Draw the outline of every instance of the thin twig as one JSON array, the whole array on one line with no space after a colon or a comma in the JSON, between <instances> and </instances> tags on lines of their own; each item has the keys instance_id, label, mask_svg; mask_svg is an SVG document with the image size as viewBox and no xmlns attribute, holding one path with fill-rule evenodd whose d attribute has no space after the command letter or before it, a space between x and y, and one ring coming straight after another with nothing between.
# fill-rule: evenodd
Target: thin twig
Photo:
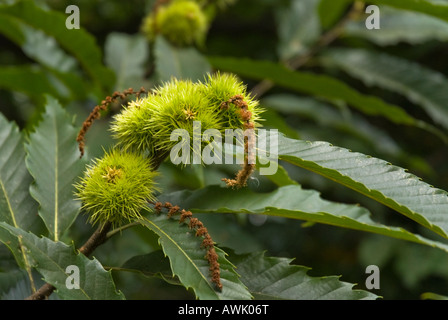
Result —
<instances>
[{"instance_id":1,"label":"thin twig","mask_svg":"<svg viewBox=\"0 0 448 320\"><path fill-rule=\"evenodd\" d=\"M112 226L112 222L106 221L103 225L98 227L98 228L85 243L79 250L82 253L87 257L91 255L96 248L101 245L108 239L107 235L110 230Z\"/></svg>"},{"instance_id":2,"label":"thin twig","mask_svg":"<svg viewBox=\"0 0 448 320\"><path fill-rule=\"evenodd\" d=\"M31 295L28 297L24 299L26 300L43 300L50 296L55 289L55 287L50 284L46 283L35 292Z\"/></svg>"}]
</instances>

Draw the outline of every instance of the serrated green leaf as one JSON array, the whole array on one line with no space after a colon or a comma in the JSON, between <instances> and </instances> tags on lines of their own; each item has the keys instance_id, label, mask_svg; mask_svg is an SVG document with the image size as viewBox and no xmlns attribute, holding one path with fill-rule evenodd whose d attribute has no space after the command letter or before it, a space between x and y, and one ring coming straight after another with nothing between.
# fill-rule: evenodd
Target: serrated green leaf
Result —
<instances>
[{"instance_id":1,"label":"serrated green leaf","mask_svg":"<svg viewBox=\"0 0 448 320\"><path fill-rule=\"evenodd\" d=\"M249 289L256 299L271 300L283 299L290 300L373 300L380 297L367 291L353 289L354 284L340 281L338 276L312 277L306 274L311 268L297 265L291 265L292 259L275 257L266 257L264 252L260 252L242 255L231 255L230 258L237 268L241 275L241 279Z\"/></svg>"},{"instance_id":2,"label":"serrated green leaf","mask_svg":"<svg viewBox=\"0 0 448 320\"><path fill-rule=\"evenodd\" d=\"M221 274L222 291L218 291L210 279L210 274L208 262L205 258L206 251L201 247L202 239L195 236L194 232L189 230L187 225L181 224L175 219L170 219L165 215L161 215L149 214L141 223L160 237L159 241L165 254L170 259L170 263L173 274L177 276L182 284L187 288L192 288L198 299L207 300L213 299L232 300L251 299L251 296L244 285L240 282L238 274L234 271L234 266L227 260L223 251L217 247L215 247L218 257Z\"/></svg>"},{"instance_id":3,"label":"serrated green leaf","mask_svg":"<svg viewBox=\"0 0 448 320\"><path fill-rule=\"evenodd\" d=\"M238 255L233 253L229 253L229 258L235 265L241 276L241 281L246 285L253 296L257 299L269 300L278 299L296 300L300 299L312 300L336 300L375 299L379 297L367 291L359 290L352 290L353 284L340 281L338 276L317 277L313 277L306 275L310 268L296 265L291 265L292 259L272 257L266 257L264 252L257 252L257 253ZM164 256L162 251L158 250L149 254L134 257L129 260L122 266L123 270L129 271L140 272L145 275L152 276L159 274L164 275L163 278L169 277L170 268L168 258ZM172 283L171 278L166 281Z\"/></svg>"},{"instance_id":4,"label":"serrated green leaf","mask_svg":"<svg viewBox=\"0 0 448 320\"><path fill-rule=\"evenodd\" d=\"M409 173L404 169L393 165L383 160L335 146L325 142L313 142L290 139L280 136L278 140L278 154L281 159L319 174L369 197L387 206L446 238L448 237L448 192L434 187L424 182L418 177Z\"/></svg>"},{"instance_id":5,"label":"serrated green leaf","mask_svg":"<svg viewBox=\"0 0 448 320\"><path fill-rule=\"evenodd\" d=\"M173 46L166 40L162 36L158 36L155 42L154 53L156 61L156 71L158 76L161 81L169 81L173 77L180 79L189 79L193 81L199 80L203 80L206 73L211 71L211 68L207 60L193 47L183 48L177 48Z\"/></svg>"},{"instance_id":6,"label":"serrated green leaf","mask_svg":"<svg viewBox=\"0 0 448 320\"><path fill-rule=\"evenodd\" d=\"M0 116L0 215L0 222L5 222L11 225L28 231L32 230L36 232L40 229L41 221L37 214L37 204L29 193L29 186L32 182L32 178L26 168L25 163L25 152L23 144L24 140L22 135L16 125L7 121L1 113ZM0 233L2 240L10 249L20 266L24 268L28 268L29 264L20 249L21 243L13 236L3 230Z\"/></svg>"},{"instance_id":7,"label":"serrated green leaf","mask_svg":"<svg viewBox=\"0 0 448 320\"><path fill-rule=\"evenodd\" d=\"M46 108L41 121L30 135L26 148L27 153L26 162L28 169L34 178L34 182L30 188L30 192L34 199L40 204L39 212L52 238L57 242L75 220L79 212L81 205L79 201L75 200L73 184L84 168L86 161L80 158L76 139L79 129L74 126L72 117L68 115L56 99L47 96Z\"/></svg>"},{"instance_id":8,"label":"serrated green leaf","mask_svg":"<svg viewBox=\"0 0 448 320\"><path fill-rule=\"evenodd\" d=\"M285 67L279 64L267 61L256 61L248 59L243 59L219 57L212 57L208 59L214 67L239 74L242 76L260 80L267 79L280 86L307 94L309 94L332 101L337 100L344 101L351 106L368 115L375 116L381 116L397 124L416 126L429 131L437 135L445 141L448 141L448 136L433 126L420 120L414 118L403 109L401 107L387 103L377 97L364 95L356 91L344 83L334 78L327 76L289 70Z\"/></svg>"},{"instance_id":9,"label":"serrated green leaf","mask_svg":"<svg viewBox=\"0 0 448 320\"><path fill-rule=\"evenodd\" d=\"M13 236L21 240L24 247L24 251L39 273L41 273L46 282L54 286L57 290L58 296L63 299L80 300L121 300L125 298L121 292L117 292L112 278L110 272L104 270L101 264L95 259L90 259L76 251L74 247L65 244L61 242L55 242L45 237L40 238L31 233L13 227L6 223L0 222L0 228L8 232ZM75 266L79 268L79 289L69 289L66 285L68 277L73 273L66 271L68 266Z\"/></svg>"},{"instance_id":10,"label":"serrated green leaf","mask_svg":"<svg viewBox=\"0 0 448 320\"><path fill-rule=\"evenodd\" d=\"M368 121L365 117L350 110L344 107L339 110L328 104L319 100L307 97L303 97L291 94L272 94L261 100L261 104L267 109L272 109L277 111L283 115L289 122L294 124L299 130L302 140L321 141L327 141L337 145L373 155L380 158L388 158L406 167L418 170L423 173L428 177L435 177L435 170L424 159L417 155L412 155L403 151L393 137L379 127L377 127ZM299 139L290 135L279 127L280 132L290 138Z\"/></svg>"},{"instance_id":11,"label":"serrated green leaf","mask_svg":"<svg viewBox=\"0 0 448 320\"><path fill-rule=\"evenodd\" d=\"M369 210L357 205L351 205L323 200L317 191L303 189L298 185L288 185L269 193L255 193L248 189L235 190L213 186L208 187L194 191L184 191L174 192L160 197L159 201L168 201L189 209L195 213L235 213L260 214L325 224L362 231L375 233L399 239L432 246L448 252L448 244L431 240L398 227L392 227L372 221Z\"/></svg>"},{"instance_id":12,"label":"serrated green leaf","mask_svg":"<svg viewBox=\"0 0 448 320\"><path fill-rule=\"evenodd\" d=\"M113 72L105 67L102 62L101 52L93 37L83 29L76 29L70 30L65 27L67 16L62 13L53 11L45 10L37 6L34 1L24 1L19 1L11 5L0 5L0 25L6 20L11 21L11 18L17 19L13 23L8 22L9 25L18 26L22 24L42 31L47 35L53 37L59 44L62 48L66 50L77 59L85 70L97 85L102 89L110 90L114 80L114 76ZM26 39L25 35L19 36L12 32L4 32L4 28L0 28L0 30L14 41L23 41Z\"/></svg>"},{"instance_id":13,"label":"serrated green leaf","mask_svg":"<svg viewBox=\"0 0 448 320\"><path fill-rule=\"evenodd\" d=\"M442 74L424 67L416 63L397 57L382 53L360 49L332 49L327 51L324 57L324 61L328 64L334 65L343 70L352 76L360 79L366 84L370 86L376 86L399 93L403 95L416 104L422 106L426 112L430 115L434 122L448 128L448 106L445 104L448 99L448 79Z\"/></svg>"}]
</instances>

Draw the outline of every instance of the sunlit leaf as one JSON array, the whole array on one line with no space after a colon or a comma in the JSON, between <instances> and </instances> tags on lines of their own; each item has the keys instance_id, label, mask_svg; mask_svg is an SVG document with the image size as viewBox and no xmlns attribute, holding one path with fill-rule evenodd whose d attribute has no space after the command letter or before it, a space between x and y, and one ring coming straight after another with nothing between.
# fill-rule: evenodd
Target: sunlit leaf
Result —
<instances>
[{"instance_id":1,"label":"sunlit leaf","mask_svg":"<svg viewBox=\"0 0 448 320\"><path fill-rule=\"evenodd\" d=\"M335 146L325 142L313 142L289 139L281 136L278 142L278 150L279 158L306 169L319 174L352 189L373 199L414 220L425 227L443 236L448 238L448 192L434 187L426 183L416 176L399 167L393 165L383 160Z\"/></svg>"}]
</instances>

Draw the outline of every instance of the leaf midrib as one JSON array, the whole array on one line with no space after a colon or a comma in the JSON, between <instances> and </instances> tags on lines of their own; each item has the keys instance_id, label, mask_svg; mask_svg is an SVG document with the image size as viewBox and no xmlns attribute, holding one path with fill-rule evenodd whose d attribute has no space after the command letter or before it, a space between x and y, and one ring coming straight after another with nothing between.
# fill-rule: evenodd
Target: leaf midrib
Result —
<instances>
[{"instance_id":1,"label":"leaf midrib","mask_svg":"<svg viewBox=\"0 0 448 320\"><path fill-rule=\"evenodd\" d=\"M17 237L18 242L21 249L22 250L19 250L23 258L23 260L25 264L25 268L29 278L31 282L31 287L34 292L35 290L33 276L31 270L31 265L25 253L23 242L21 237ZM0 185L2 189L2 191L5 197L14 227L18 228L18 226L15 218L15 214L10 202L10 200L6 189L3 182L3 179L0 178Z\"/></svg>"},{"instance_id":2,"label":"leaf midrib","mask_svg":"<svg viewBox=\"0 0 448 320\"><path fill-rule=\"evenodd\" d=\"M5 195L5 199L7 203L8 207L12 220L14 227L18 227L15 217L14 211L12 208L7 191L3 183L3 181L4 180L0 179L0 185L2 189L3 194Z\"/></svg>"},{"instance_id":3,"label":"leaf midrib","mask_svg":"<svg viewBox=\"0 0 448 320\"><path fill-rule=\"evenodd\" d=\"M214 292L213 288L210 285L210 284L208 280L200 270L194 262L182 248L178 245L176 241L169 236L166 232L151 221L150 220L145 218L143 221L149 223L170 240L178 249L188 260L194 267L194 269L196 269L200 276L205 282L212 292Z\"/></svg>"},{"instance_id":4,"label":"leaf midrib","mask_svg":"<svg viewBox=\"0 0 448 320\"><path fill-rule=\"evenodd\" d=\"M58 196L58 163L59 165L58 157L58 153L59 147L58 143L59 143L57 128L56 117L53 117L53 120L54 128L56 128L55 141L55 154L54 159L55 163L54 167L55 171L55 181L54 186L55 202L54 206L55 204L54 211L55 209L54 228L54 240L57 241L59 237L58 232L59 225L58 224L59 215Z\"/></svg>"}]
</instances>

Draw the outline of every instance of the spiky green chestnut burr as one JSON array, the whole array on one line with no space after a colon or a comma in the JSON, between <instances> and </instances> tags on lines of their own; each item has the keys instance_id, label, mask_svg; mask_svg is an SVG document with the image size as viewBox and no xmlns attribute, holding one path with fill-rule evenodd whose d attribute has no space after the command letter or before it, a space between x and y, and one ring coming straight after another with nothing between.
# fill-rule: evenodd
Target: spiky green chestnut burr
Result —
<instances>
[{"instance_id":1,"label":"spiky green chestnut burr","mask_svg":"<svg viewBox=\"0 0 448 320\"><path fill-rule=\"evenodd\" d=\"M193 145L195 122L200 124L201 131L195 133L199 138L205 130L212 129L221 130L224 123L215 110L213 105L203 94L201 88L202 84L194 83L189 80L178 80L174 79L154 89L153 93L145 98L132 102L115 116L111 124L111 129L114 138L118 140L117 146L124 150L133 150L145 154L150 158L170 154L171 148L179 142L170 140L175 129L182 129L189 135L190 149L194 151ZM201 141L201 149L209 142Z\"/></svg>"},{"instance_id":2,"label":"spiky green chestnut burr","mask_svg":"<svg viewBox=\"0 0 448 320\"><path fill-rule=\"evenodd\" d=\"M232 97L241 96L247 104L250 118L250 121L254 123L255 126L259 126L260 114L263 110L259 107L259 103L248 93L245 85L233 74L222 73L208 74L205 80L200 87L200 90L204 96L208 99L213 109L219 116L219 122L223 123L223 127L226 129L244 129L245 118L241 114L241 109L229 101Z\"/></svg>"},{"instance_id":3,"label":"spiky green chestnut burr","mask_svg":"<svg viewBox=\"0 0 448 320\"><path fill-rule=\"evenodd\" d=\"M157 99L153 99L157 104L154 108L154 113L151 119L152 127L155 128L156 148L163 151L169 151L177 142L170 139L172 132L177 129L182 129L189 133L190 139L190 147L192 149L194 122L200 123L201 131L196 133L200 135L207 129L215 129L220 130L223 124L218 117L208 99L201 92L199 85L188 80L181 81L177 80L173 80L167 83L155 90Z\"/></svg>"},{"instance_id":4,"label":"spiky green chestnut burr","mask_svg":"<svg viewBox=\"0 0 448 320\"><path fill-rule=\"evenodd\" d=\"M155 139L154 134L156 129L151 122L157 103L153 101L158 99L153 95L149 95L148 97L135 100L130 102L119 114L115 115L111 123L111 129L113 138L118 139L117 146L126 151L130 150L142 153L147 153L151 158L155 152Z\"/></svg>"},{"instance_id":5,"label":"spiky green chestnut burr","mask_svg":"<svg viewBox=\"0 0 448 320\"><path fill-rule=\"evenodd\" d=\"M177 0L170 2L167 6L162 6L153 14L148 15L143 21L142 30L149 39L153 40L157 34L161 34L172 43L179 46L186 46L194 44L202 44L205 38L209 23L207 17L197 2L189 0Z\"/></svg>"},{"instance_id":6,"label":"spiky green chestnut burr","mask_svg":"<svg viewBox=\"0 0 448 320\"><path fill-rule=\"evenodd\" d=\"M113 150L107 153L100 159L96 159L87 169L80 182L75 185L77 191L76 195L83 203L82 207L89 215L89 220L92 224L109 222L115 227L142 217L141 216L141 210L146 207L149 201L154 201L154 193L157 189L154 182L155 174L150 167L147 159L136 153L119 152L118 150Z\"/></svg>"}]
</instances>

